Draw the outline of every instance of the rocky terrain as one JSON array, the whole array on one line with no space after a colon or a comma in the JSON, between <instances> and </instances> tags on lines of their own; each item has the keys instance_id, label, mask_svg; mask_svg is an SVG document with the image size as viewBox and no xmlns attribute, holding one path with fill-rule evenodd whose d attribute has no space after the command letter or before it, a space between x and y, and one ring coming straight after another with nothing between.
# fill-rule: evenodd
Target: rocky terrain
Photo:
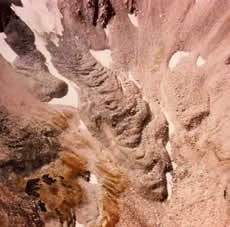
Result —
<instances>
[{"instance_id":1,"label":"rocky terrain","mask_svg":"<svg viewBox=\"0 0 230 227\"><path fill-rule=\"evenodd\" d=\"M229 36L230 0L186 0L182 1L156 0L11 0L0 0L0 187L0 227L56 227L61 226L78 227L230 227L230 188L229 184L230 164L230 144L227 139L230 134L229 73L230 55L228 50Z\"/></svg>"}]
</instances>

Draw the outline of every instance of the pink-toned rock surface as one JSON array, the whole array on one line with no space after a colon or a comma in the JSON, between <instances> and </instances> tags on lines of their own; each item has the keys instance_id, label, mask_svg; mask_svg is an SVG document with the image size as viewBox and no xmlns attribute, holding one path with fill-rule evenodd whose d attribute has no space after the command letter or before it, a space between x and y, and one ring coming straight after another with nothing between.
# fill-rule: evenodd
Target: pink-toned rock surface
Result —
<instances>
[{"instance_id":1,"label":"pink-toned rock surface","mask_svg":"<svg viewBox=\"0 0 230 227\"><path fill-rule=\"evenodd\" d=\"M12 7L17 16L9 20L6 11L0 8L1 17L0 28L6 35L6 41L18 56L12 67L0 57L0 147L1 151L0 158L0 223L4 226L64 226L105 227L226 227L230 226L229 202L230 144L228 139L230 135L229 72L229 33L230 2L226 0L186 0L182 1L154 0L141 1L137 0L51 0L22 0L23 7L17 6ZM43 103L53 98L61 98L67 92L59 93L53 82L55 70L77 89L77 95L72 98L77 100L78 106L54 105ZM111 51L112 63L106 67L101 64L96 53L103 50ZM28 88L31 80L45 88L47 99L33 87ZM43 12L50 23L46 24L42 14ZM50 96L51 92L61 94L58 96ZM8 10L9 4L0 4ZM12 25L17 22L19 31ZM41 68L44 75L39 74Z\"/></svg>"}]
</instances>

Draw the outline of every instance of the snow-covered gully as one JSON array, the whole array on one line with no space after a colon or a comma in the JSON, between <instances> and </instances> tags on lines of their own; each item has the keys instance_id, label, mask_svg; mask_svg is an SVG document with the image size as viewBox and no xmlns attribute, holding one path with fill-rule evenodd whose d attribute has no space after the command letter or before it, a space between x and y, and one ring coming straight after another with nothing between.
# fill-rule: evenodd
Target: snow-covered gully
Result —
<instances>
[{"instance_id":1,"label":"snow-covered gully","mask_svg":"<svg viewBox=\"0 0 230 227\"><path fill-rule=\"evenodd\" d=\"M174 133L175 131L175 126L171 120L167 112L161 106L162 112L163 112L168 123L169 133L168 131L169 135L168 141L165 147L168 153L172 163L173 171L177 166L175 162L173 162L172 151L171 145L170 143L170 139ZM170 200L172 196L173 183L173 179L172 172L168 172L166 173L167 183L167 187L168 195L167 200Z\"/></svg>"},{"instance_id":2,"label":"snow-covered gully","mask_svg":"<svg viewBox=\"0 0 230 227\"><path fill-rule=\"evenodd\" d=\"M34 1L22 0L23 4L22 8L20 7L12 6L12 8L15 12L30 28L34 32L35 38L35 44L37 48L45 57L47 66L51 74L61 80L67 83L68 87L68 92L65 97L59 98L54 98L48 103L52 104L56 104L67 105L77 108L79 105L79 94L78 96L79 89L75 83L67 79L61 75L52 63L52 57L50 53L46 47L46 40L43 39L42 36L43 33L52 33L53 37L52 41L58 46L58 35L61 36L63 31L61 20L62 17L59 11L57 6L57 2L52 0L48 1L38 2L40 1ZM47 23L48 20L51 23Z\"/></svg>"}]
</instances>

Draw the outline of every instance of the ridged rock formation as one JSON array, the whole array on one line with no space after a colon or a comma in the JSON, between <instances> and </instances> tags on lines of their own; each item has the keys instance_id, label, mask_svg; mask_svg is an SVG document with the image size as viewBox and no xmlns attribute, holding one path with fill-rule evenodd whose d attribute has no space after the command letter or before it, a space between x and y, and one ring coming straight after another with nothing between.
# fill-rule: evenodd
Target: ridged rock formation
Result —
<instances>
[{"instance_id":1,"label":"ridged rock formation","mask_svg":"<svg viewBox=\"0 0 230 227\"><path fill-rule=\"evenodd\" d=\"M0 222L0 226L19 227L25 226L112 227L230 227L229 180L230 158L228 137L230 132L229 77L230 54L228 50L229 36L230 0L185 0L181 1L157 0L31 0L12 1L5 0L0 5L0 48L0 52L6 59L0 56ZM74 105L60 101L70 99ZM9 53L16 57L8 57Z\"/></svg>"}]
</instances>

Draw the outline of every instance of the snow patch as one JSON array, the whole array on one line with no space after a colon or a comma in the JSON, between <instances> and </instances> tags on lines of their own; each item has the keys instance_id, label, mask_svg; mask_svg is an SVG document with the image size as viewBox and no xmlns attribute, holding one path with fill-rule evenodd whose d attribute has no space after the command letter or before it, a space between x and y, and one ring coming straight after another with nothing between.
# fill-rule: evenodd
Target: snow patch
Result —
<instances>
[{"instance_id":1,"label":"snow patch","mask_svg":"<svg viewBox=\"0 0 230 227\"><path fill-rule=\"evenodd\" d=\"M172 174L171 172L167 172L166 174L167 184L167 189L168 195L167 200L170 200L172 196L173 180ZM169 140L166 145L165 147L169 155L170 159L172 162L172 166L174 170L177 166L175 162L172 161L172 156L172 152L171 147L170 140Z\"/></svg>"},{"instance_id":2,"label":"snow patch","mask_svg":"<svg viewBox=\"0 0 230 227\"><path fill-rule=\"evenodd\" d=\"M200 56L199 56L196 63L198 67L199 65L200 67L204 65L206 61Z\"/></svg>"},{"instance_id":3,"label":"snow patch","mask_svg":"<svg viewBox=\"0 0 230 227\"><path fill-rule=\"evenodd\" d=\"M168 195L167 200L170 200L172 195L173 179L172 174L171 172L167 172L166 175L167 185L167 189ZM170 147L171 147L169 140L166 146L166 149L169 155L171 160L172 160L171 157L172 159L172 154L171 150L167 149Z\"/></svg>"},{"instance_id":4,"label":"snow patch","mask_svg":"<svg viewBox=\"0 0 230 227\"><path fill-rule=\"evenodd\" d=\"M112 61L111 50L108 49L104 50L96 51L91 49L90 52L93 57L102 65L107 68L110 68L111 64L112 66Z\"/></svg>"},{"instance_id":5,"label":"snow patch","mask_svg":"<svg viewBox=\"0 0 230 227\"><path fill-rule=\"evenodd\" d=\"M169 172L166 173L167 185L167 189L168 195L167 200L170 200L172 196L172 192L173 182L173 178L171 173Z\"/></svg>"},{"instance_id":6,"label":"snow patch","mask_svg":"<svg viewBox=\"0 0 230 227\"><path fill-rule=\"evenodd\" d=\"M67 83L68 87L68 92L65 97L59 98L54 98L48 103L51 104L60 105L64 105L71 106L77 108L79 106L78 95L76 91L76 89L71 86L71 83Z\"/></svg>"},{"instance_id":7,"label":"snow patch","mask_svg":"<svg viewBox=\"0 0 230 227\"><path fill-rule=\"evenodd\" d=\"M76 221L75 227L84 227L84 225L79 223Z\"/></svg>"},{"instance_id":8,"label":"snow patch","mask_svg":"<svg viewBox=\"0 0 230 227\"><path fill-rule=\"evenodd\" d=\"M90 175L90 179L89 183L94 184L98 184L98 180L96 176L97 175L95 175L91 173Z\"/></svg>"},{"instance_id":9,"label":"snow patch","mask_svg":"<svg viewBox=\"0 0 230 227\"><path fill-rule=\"evenodd\" d=\"M105 34L108 44L109 47L111 43L112 33L110 31L110 25L108 24L104 29Z\"/></svg>"},{"instance_id":10,"label":"snow patch","mask_svg":"<svg viewBox=\"0 0 230 227\"><path fill-rule=\"evenodd\" d=\"M169 64L169 68L172 69L178 65L183 57L185 57L189 56L189 52L181 51L177 51L177 52L173 54L173 55L170 59Z\"/></svg>"},{"instance_id":11,"label":"snow patch","mask_svg":"<svg viewBox=\"0 0 230 227\"><path fill-rule=\"evenodd\" d=\"M104 28L105 33L108 40L109 40L109 36L110 34L108 29L108 25L106 28Z\"/></svg>"},{"instance_id":12,"label":"snow patch","mask_svg":"<svg viewBox=\"0 0 230 227\"><path fill-rule=\"evenodd\" d=\"M171 160L172 160L172 151L170 141L168 141L168 143L166 145L166 149L169 155ZM177 167L177 164L176 163L172 161L173 170L174 169L178 168Z\"/></svg>"},{"instance_id":13,"label":"snow patch","mask_svg":"<svg viewBox=\"0 0 230 227\"><path fill-rule=\"evenodd\" d=\"M165 147L169 155L171 162L172 160L172 166L174 170L177 166L175 162L173 162L172 153L171 145L170 143L170 139L175 132L175 126L173 122L171 120L167 112L161 106L162 111L164 114L168 123L169 127L169 139ZM167 172L166 174L167 184L168 197L167 200L170 200L172 196L173 180L172 174L171 172Z\"/></svg>"},{"instance_id":14,"label":"snow patch","mask_svg":"<svg viewBox=\"0 0 230 227\"><path fill-rule=\"evenodd\" d=\"M88 131L88 129L85 124L81 119L80 122L79 129L83 131Z\"/></svg>"},{"instance_id":15,"label":"snow patch","mask_svg":"<svg viewBox=\"0 0 230 227\"><path fill-rule=\"evenodd\" d=\"M129 19L132 24L136 27L138 27L139 26L137 16L136 16L133 14L128 14Z\"/></svg>"},{"instance_id":16,"label":"snow patch","mask_svg":"<svg viewBox=\"0 0 230 227\"><path fill-rule=\"evenodd\" d=\"M0 52L1 54L8 62L12 64L15 59L17 56L17 55L11 48L7 43L6 40L5 42L6 37L5 33L0 33Z\"/></svg>"},{"instance_id":17,"label":"snow patch","mask_svg":"<svg viewBox=\"0 0 230 227\"><path fill-rule=\"evenodd\" d=\"M134 82L139 89L141 88L140 84L135 80L131 72L128 73L129 79L129 80Z\"/></svg>"},{"instance_id":18,"label":"snow patch","mask_svg":"<svg viewBox=\"0 0 230 227\"><path fill-rule=\"evenodd\" d=\"M170 157L172 156L171 144L168 142L166 145L166 149Z\"/></svg>"},{"instance_id":19,"label":"snow patch","mask_svg":"<svg viewBox=\"0 0 230 227\"><path fill-rule=\"evenodd\" d=\"M148 103L148 101L146 97L144 96L143 95L143 100Z\"/></svg>"},{"instance_id":20,"label":"snow patch","mask_svg":"<svg viewBox=\"0 0 230 227\"><path fill-rule=\"evenodd\" d=\"M175 133L175 126L173 122L171 120L169 116L166 111L165 111L162 109L167 121L169 125L169 137L173 134Z\"/></svg>"}]
</instances>

